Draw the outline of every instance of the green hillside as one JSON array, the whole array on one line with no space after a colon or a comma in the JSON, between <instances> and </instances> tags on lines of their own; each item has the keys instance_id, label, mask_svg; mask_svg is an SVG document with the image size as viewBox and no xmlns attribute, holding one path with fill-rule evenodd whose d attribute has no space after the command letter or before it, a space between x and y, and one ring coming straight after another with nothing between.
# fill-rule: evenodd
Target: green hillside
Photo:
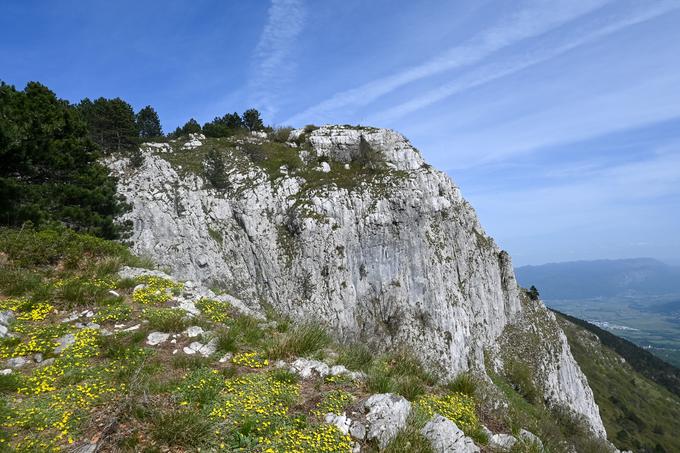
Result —
<instances>
[{"instance_id":1,"label":"green hillside","mask_svg":"<svg viewBox=\"0 0 680 453\"><path fill-rule=\"evenodd\" d=\"M661 385L644 376L648 372L637 363L625 359L610 347L605 345L593 331L597 327L576 319L558 313L558 319L568 339L573 354L587 378L592 389L610 440L621 450L632 450L638 452L680 452L680 438L677 434L680 430L680 398ZM640 356L648 355L647 351L637 348ZM579 326L570 320L578 321Z\"/></svg>"}]
</instances>

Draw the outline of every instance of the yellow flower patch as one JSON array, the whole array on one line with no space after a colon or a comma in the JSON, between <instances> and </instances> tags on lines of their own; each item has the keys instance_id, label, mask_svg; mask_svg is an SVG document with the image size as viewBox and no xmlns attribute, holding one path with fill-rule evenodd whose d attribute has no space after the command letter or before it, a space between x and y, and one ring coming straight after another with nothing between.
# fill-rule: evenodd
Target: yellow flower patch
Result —
<instances>
[{"instance_id":1,"label":"yellow flower patch","mask_svg":"<svg viewBox=\"0 0 680 453\"><path fill-rule=\"evenodd\" d=\"M137 283L141 283L145 286L136 290L135 290L132 297L134 302L147 305L160 305L172 299L173 292L181 290L183 288L183 284L174 282L170 280L154 276L143 276L136 279Z\"/></svg>"},{"instance_id":2,"label":"yellow flower patch","mask_svg":"<svg viewBox=\"0 0 680 453\"><path fill-rule=\"evenodd\" d=\"M132 357L126 357L110 362L107 367L98 366L90 359L99 356L98 338L100 333L94 329L82 329L76 333L74 343L65 349L53 363L36 369L34 373L23 381L18 393L21 397L15 399L7 417L0 421L0 429L11 430L10 444L13 449L19 451L60 451L63 445L73 443L79 427L91 409L113 395L125 391L125 385L112 382L111 378L118 372L138 362ZM67 375L68 379L64 382L62 378Z\"/></svg>"},{"instance_id":3,"label":"yellow flower patch","mask_svg":"<svg viewBox=\"0 0 680 453\"><path fill-rule=\"evenodd\" d=\"M474 399L467 395L460 393L453 393L441 396L437 395L426 395L418 399L416 402L417 407L427 414L430 417L437 413L447 418L452 421L465 432L471 432L478 428L479 422L476 413Z\"/></svg>"},{"instance_id":4,"label":"yellow flower patch","mask_svg":"<svg viewBox=\"0 0 680 453\"><path fill-rule=\"evenodd\" d=\"M216 300L212 299L202 298L195 303L196 307L208 318L214 322L224 323L230 318L229 313L230 305L226 302Z\"/></svg>"},{"instance_id":5,"label":"yellow flower patch","mask_svg":"<svg viewBox=\"0 0 680 453\"><path fill-rule=\"evenodd\" d=\"M351 437L342 433L338 428L332 425L323 424L302 429L293 428L283 431L278 438L271 439L265 438L260 438L260 443L266 445L265 452L276 453L313 453L317 452L334 453L348 453L352 451L352 444Z\"/></svg>"},{"instance_id":6,"label":"yellow flower patch","mask_svg":"<svg viewBox=\"0 0 680 453\"><path fill-rule=\"evenodd\" d=\"M54 311L54 306L47 303L39 303L33 307L30 311L22 313L17 315L17 319L23 321L41 321L45 319L50 313Z\"/></svg>"},{"instance_id":7,"label":"yellow flower patch","mask_svg":"<svg viewBox=\"0 0 680 453\"><path fill-rule=\"evenodd\" d=\"M322 417L329 413L340 415L342 414L346 407L354 401L355 397L350 393L341 389L340 389L327 392L312 413L316 415Z\"/></svg>"},{"instance_id":8,"label":"yellow flower patch","mask_svg":"<svg viewBox=\"0 0 680 453\"><path fill-rule=\"evenodd\" d=\"M210 411L210 416L223 420L236 427L245 420L251 420L256 432L265 433L287 416L288 409L295 401L299 395L299 385L280 382L268 374L260 373L258 374L250 374L226 380L224 386L224 393L221 401Z\"/></svg>"},{"instance_id":9,"label":"yellow flower patch","mask_svg":"<svg viewBox=\"0 0 680 453\"><path fill-rule=\"evenodd\" d=\"M255 369L262 368L269 365L269 360L260 358L257 352L245 352L243 353L237 353L232 357L231 362L236 365L241 366L247 367Z\"/></svg>"},{"instance_id":10,"label":"yellow flower patch","mask_svg":"<svg viewBox=\"0 0 680 453\"><path fill-rule=\"evenodd\" d=\"M55 340L66 332L68 328L64 325L50 326L40 326L25 322L19 322L14 327L14 331L23 335L21 338L9 338L3 339L0 343L0 359L26 356L31 354L40 353L44 354L52 351L59 344Z\"/></svg>"},{"instance_id":11,"label":"yellow flower patch","mask_svg":"<svg viewBox=\"0 0 680 453\"><path fill-rule=\"evenodd\" d=\"M131 312L130 306L123 304L118 304L116 305L108 306L100 308L97 312L93 318L93 321L100 324L111 321L124 321L129 319Z\"/></svg>"}]
</instances>

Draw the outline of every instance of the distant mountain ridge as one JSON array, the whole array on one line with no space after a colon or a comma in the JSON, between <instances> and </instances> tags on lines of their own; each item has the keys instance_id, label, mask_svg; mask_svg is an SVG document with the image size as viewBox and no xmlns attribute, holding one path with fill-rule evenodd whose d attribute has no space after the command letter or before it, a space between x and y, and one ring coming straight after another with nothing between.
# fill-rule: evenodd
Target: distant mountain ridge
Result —
<instances>
[{"instance_id":1,"label":"distant mountain ridge","mask_svg":"<svg viewBox=\"0 0 680 453\"><path fill-rule=\"evenodd\" d=\"M680 267L675 267L651 258L631 258L633 259L578 261L522 266L515 269L518 282L525 287L536 286L544 300L567 299L577 299L638 295L654 295L680 293Z\"/></svg>"}]
</instances>

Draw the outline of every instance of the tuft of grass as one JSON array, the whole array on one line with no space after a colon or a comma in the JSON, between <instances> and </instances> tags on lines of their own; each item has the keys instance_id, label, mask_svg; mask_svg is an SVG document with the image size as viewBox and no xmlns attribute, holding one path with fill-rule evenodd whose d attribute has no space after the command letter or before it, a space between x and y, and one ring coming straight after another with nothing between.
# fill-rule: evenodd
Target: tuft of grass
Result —
<instances>
[{"instance_id":1,"label":"tuft of grass","mask_svg":"<svg viewBox=\"0 0 680 453\"><path fill-rule=\"evenodd\" d=\"M245 343L250 344L255 344L264 337L264 332L260 326L260 321L253 317L245 315L237 317L232 327L234 334L242 338Z\"/></svg>"},{"instance_id":2,"label":"tuft of grass","mask_svg":"<svg viewBox=\"0 0 680 453\"><path fill-rule=\"evenodd\" d=\"M426 388L422 381L417 376L400 376L395 379L394 391L407 399L412 401L426 392Z\"/></svg>"},{"instance_id":3,"label":"tuft of grass","mask_svg":"<svg viewBox=\"0 0 680 453\"><path fill-rule=\"evenodd\" d=\"M360 343L355 343L347 345L341 347L339 356L337 362L344 365L351 370L359 370L367 373L373 363L375 354L364 344Z\"/></svg>"},{"instance_id":4,"label":"tuft of grass","mask_svg":"<svg viewBox=\"0 0 680 453\"><path fill-rule=\"evenodd\" d=\"M460 373L451 381L447 383L446 388L452 392L460 393L465 394L471 396L475 396L477 388L477 380L473 374L469 373Z\"/></svg>"},{"instance_id":5,"label":"tuft of grass","mask_svg":"<svg viewBox=\"0 0 680 453\"><path fill-rule=\"evenodd\" d=\"M236 352L238 349L238 335L231 329L222 328L215 331L214 334L217 341L217 351L224 353L231 352Z\"/></svg>"},{"instance_id":6,"label":"tuft of grass","mask_svg":"<svg viewBox=\"0 0 680 453\"><path fill-rule=\"evenodd\" d=\"M176 447L182 447L193 449L208 444L213 435L215 423L212 419L199 412L190 410L172 410L170 411L159 411L149 419L151 423L150 429L150 433L154 440L164 445Z\"/></svg>"},{"instance_id":7,"label":"tuft of grass","mask_svg":"<svg viewBox=\"0 0 680 453\"><path fill-rule=\"evenodd\" d=\"M368 390L373 393L392 393L395 389L395 385L393 379L389 375L387 371L378 367L372 367L367 374L366 385Z\"/></svg>"},{"instance_id":8,"label":"tuft of grass","mask_svg":"<svg viewBox=\"0 0 680 453\"><path fill-rule=\"evenodd\" d=\"M151 307L144 310L144 315L149 321L148 325L149 329L165 332L182 332L187 326L186 314L182 309L174 308L155 308Z\"/></svg>"},{"instance_id":9,"label":"tuft of grass","mask_svg":"<svg viewBox=\"0 0 680 453\"><path fill-rule=\"evenodd\" d=\"M172 357L171 364L173 368L180 369L191 370L209 366L211 363L211 359L196 355L177 354Z\"/></svg>"},{"instance_id":10,"label":"tuft of grass","mask_svg":"<svg viewBox=\"0 0 680 453\"><path fill-rule=\"evenodd\" d=\"M289 331L277 337L273 345L271 345L270 356L273 358L282 358L296 356L304 356L312 354L320 350L329 345L331 340L329 336L323 328L317 325L311 324L305 324L294 327Z\"/></svg>"},{"instance_id":11,"label":"tuft of grass","mask_svg":"<svg viewBox=\"0 0 680 453\"><path fill-rule=\"evenodd\" d=\"M417 378L427 385L433 385L437 380L424 367L420 360L416 357L412 351L406 348L402 348L388 357L388 362L391 369L391 374L395 376L411 376Z\"/></svg>"},{"instance_id":12,"label":"tuft of grass","mask_svg":"<svg viewBox=\"0 0 680 453\"><path fill-rule=\"evenodd\" d=\"M31 293L42 285L42 278L38 273L30 270L19 268L11 268L3 266L0 271L0 288L5 295L12 296L19 296Z\"/></svg>"},{"instance_id":13,"label":"tuft of grass","mask_svg":"<svg viewBox=\"0 0 680 453\"><path fill-rule=\"evenodd\" d=\"M427 422L429 418L420 411L414 410L409 417L406 425L388 445L383 451L385 453L401 453L405 452L414 453L435 453L429 440L422 435L420 431Z\"/></svg>"},{"instance_id":14,"label":"tuft of grass","mask_svg":"<svg viewBox=\"0 0 680 453\"><path fill-rule=\"evenodd\" d=\"M298 383L300 379L299 375L288 370L283 368L275 370L271 372L272 377L275 381L287 384L294 384Z\"/></svg>"},{"instance_id":15,"label":"tuft of grass","mask_svg":"<svg viewBox=\"0 0 680 453\"><path fill-rule=\"evenodd\" d=\"M109 296L108 292L109 288L103 281L92 280L85 277L79 277L77 278L70 278L63 281L63 283L59 288L59 297L66 308L70 309L90 306L98 303L105 299Z\"/></svg>"},{"instance_id":16,"label":"tuft of grass","mask_svg":"<svg viewBox=\"0 0 680 453\"><path fill-rule=\"evenodd\" d=\"M7 375L0 375L0 393L15 393L20 386L20 377L14 372Z\"/></svg>"}]
</instances>

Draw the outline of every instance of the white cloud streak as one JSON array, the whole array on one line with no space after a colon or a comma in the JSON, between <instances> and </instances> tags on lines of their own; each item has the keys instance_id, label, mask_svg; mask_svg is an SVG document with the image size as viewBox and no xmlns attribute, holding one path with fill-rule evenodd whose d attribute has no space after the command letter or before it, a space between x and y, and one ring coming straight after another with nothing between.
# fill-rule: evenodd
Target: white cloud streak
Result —
<instances>
[{"instance_id":1,"label":"white cloud streak","mask_svg":"<svg viewBox=\"0 0 680 453\"><path fill-rule=\"evenodd\" d=\"M322 119L326 115L340 109L364 106L387 94L405 85L446 71L471 65L479 62L495 52L525 39L535 37L584 15L593 12L612 0L589 0L585 1L565 0L533 0L527 8L499 24L473 37L466 43L452 48L435 58L397 73L336 94L330 98L289 118L286 123L295 124L311 119Z\"/></svg>"},{"instance_id":2,"label":"white cloud streak","mask_svg":"<svg viewBox=\"0 0 680 453\"><path fill-rule=\"evenodd\" d=\"M680 95L675 88L680 82L680 74L671 73L606 93L575 99L571 102L533 113L506 123L475 131L469 134L458 134L455 141L457 169L500 161L516 155L535 151L542 148L576 142L623 130L642 127L647 125L680 117Z\"/></svg>"},{"instance_id":3,"label":"white cloud streak","mask_svg":"<svg viewBox=\"0 0 680 453\"><path fill-rule=\"evenodd\" d=\"M303 0L272 0L268 13L268 18L255 51L252 64L252 77L248 87L251 94L251 102L261 110L265 116L271 117L276 113L279 94L286 84L293 77L295 66L293 59L289 58L296 39L303 29L306 16Z\"/></svg>"},{"instance_id":4,"label":"white cloud streak","mask_svg":"<svg viewBox=\"0 0 680 453\"><path fill-rule=\"evenodd\" d=\"M603 27L586 34L581 34L577 38L559 45L543 49L531 55L525 55L520 58L516 58L502 64L496 64L484 66L460 79L451 82L423 94L419 94L416 98L382 111L370 116L370 124L377 124L391 121L429 106L453 95L513 74L532 66L554 58L578 47L633 25L655 18L672 10L680 8L679 4L664 3L633 13L619 20L607 24Z\"/></svg>"}]
</instances>

